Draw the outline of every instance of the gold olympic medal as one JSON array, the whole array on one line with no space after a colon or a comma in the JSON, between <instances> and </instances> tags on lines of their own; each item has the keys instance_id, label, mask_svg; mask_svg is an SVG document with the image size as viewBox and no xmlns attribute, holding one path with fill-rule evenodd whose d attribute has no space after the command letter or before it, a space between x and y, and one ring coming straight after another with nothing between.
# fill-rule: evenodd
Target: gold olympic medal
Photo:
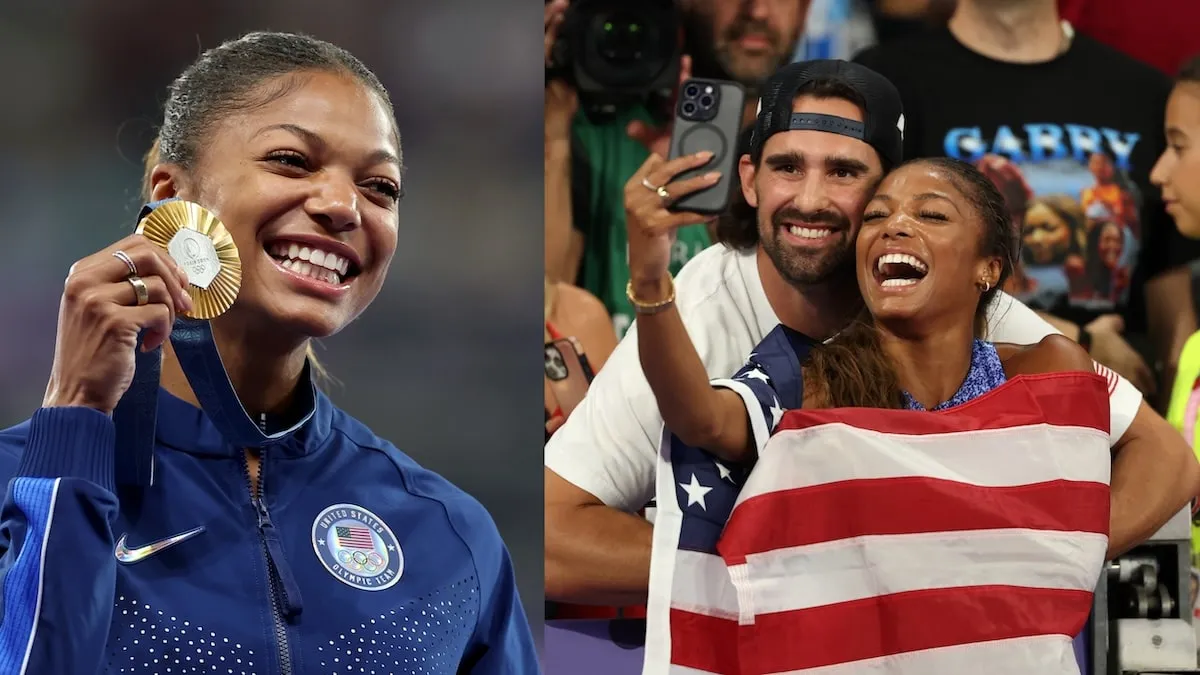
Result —
<instances>
[{"instance_id":1,"label":"gold olympic medal","mask_svg":"<svg viewBox=\"0 0 1200 675\"><path fill-rule=\"evenodd\" d=\"M241 278L241 265L238 251L231 235L222 223L211 213L196 203L184 201L173 201L158 207L139 223L135 231L166 250L188 275L189 283L187 290L193 300L193 309L183 315L193 319L208 320L221 315L233 305L240 290Z\"/></svg>"}]
</instances>

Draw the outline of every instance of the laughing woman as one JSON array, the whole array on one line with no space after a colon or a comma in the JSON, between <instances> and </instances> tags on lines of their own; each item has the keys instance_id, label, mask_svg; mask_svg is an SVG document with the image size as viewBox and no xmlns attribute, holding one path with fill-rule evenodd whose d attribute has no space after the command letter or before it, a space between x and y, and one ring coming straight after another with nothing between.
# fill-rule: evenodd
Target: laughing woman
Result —
<instances>
[{"instance_id":1,"label":"laughing woman","mask_svg":"<svg viewBox=\"0 0 1200 675\"><path fill-rule=\"evenodd\" d=\"M1002 195L976 168L956 160L940 158L914 160L888 173L867 205L856 243L857 278L867 312L824 345L781 325L756 346L748 365L732 378L710 382L670 300L637 315L639 355L667 427L683 443L734 463L751 463L780 423L785 409L860 408L941 411L970 403L1019 375L1094 370L1085 350L1058 334L1033 345L994 344L979 338L989 303L1011 273L1018 248ZM911 577L912 561L885 559L862 537L831 525L829 539L807 548L789 560L760 556L777 566L756 578L739 563L742 584L729 604L713 604L735 612L772 606L771 638L811 632L813 625L763 598L791 581L787 575L819 577L856 599L821 617L820 629L846 638L834 650L822 652L823 644L800 645L799 649L823 653L804 667L840 663L829 672L927 673L956 671L930 669L926 658L937 647L960 644L941 636L907 640L905 604L889 600L907 596L886 580ZM1067 620L1033 627L1012 616L1047 618L1039 609L972 600L957 605L968 624L999 627L988 635L994 672L1079 673L1070 641L1084 622L1103 558L1101 548L1070 547L1076 569L1052 559L975 547L978 539L955 541L955 554L987 571L1033 569L1054 588L1071 588L1084 603L1061 600ZM893 474L875 473L848 450L844 457L805 455L797 472L822 475L822 462L838 466L840 479L848 482ZM1178 437L1140 435L1127 424L1111 418L1110 437L1118 437L1112 452L1162 442L1183 449ZM919 501L888 497L864 503L851 496L844 502L850 510L912 514L930 506ZM837 593L826 587L790 585L788 602L797 607L830 606ZM852 513L833 513L814 508L803 517L818 530L842 518L860 524ZM1049 463L1077 464L1085 461L1068 446L1043 446ZM1073 505L1107 525L1107 489L1100 502ZM646 261L662 241L642 236L630 256ZM821 568L831 560L811 552L843 545L838 569ZM647 279L671 288L665 268L641 267ZM769 539L788 530L777 518L766 517ZM1195 487L1199 467L1190 463L1185 478ZM872 617L846 632L849 617ZM865 614L841 613L847 605L860 606ZM1115 542L1106 536L1100 541L1111 556ZM775 672L800 667L787 660L789 667L743 672ZM1038 646L1013 638L1034 635ZM768 189L794 189L799 180ZM1055 500L1074 494L1056 489ZM907 530L889 530L880 540ZM867 652L868 656L829 656Z\"/></svg>"},{"instance_id":2,"label":"laughing woman","mask_svg":"<svg viewBox=\"0 0 1200 675\"><path fill-rule=\"evenodd\" d=\"M53 366L43 405L29 421L0 433L0 472L9 483L0 530L4 612L0 626L0 672L54 675L131 672L513 674L539 671L529 627L518 598L510 558L489 515L477 501L417 464L329 401L310 381L309 341L337 333L367 308L378 294L396 248L402 152L388 94L375 76L349 52L306 36L255 32L206 52L172 84L157 145L147 164L148 201L178 198L205 206L227 225L242 258L242 287L233 308L212 322L213 336L239 400L266 431L297 429L258 452L228 442L202 409L168 340L175 316L192 308L187 276L164 251L135 234L75 263L68 276L60 309ZM146 347L165 346L161 388L158 392L155 485L132 496L114 486L114 409L133 379L136 337L145 330Z\"/></svg>"},{"instance_id":3,"label":"laughing woman","mask_svg":"<svg viewBox=\"0 0 1200 675\"><path fill-rule=\"evenodd\" d=\"M1012 272L1019 245L1002 196L982 172L967 164L944 157L911 160L886 175L866 208L856 245L857 277L866 312L824 345L782 325L762 340L746 366L731 380L709 382L672 301L638 315L638 348L643 368L662 410L666 427L686 444L733 462L752 462L758 453L751 420L761 414L778 424L783 409L856 407L940 411L971 401L1017 375L1092 370L1094 364L1081 348L1061 335L1050 335L1035 345L996 344L980 339L988 306ZM1115 456L1125 447L1181 443L1172 433L1136 431L1125 418L1112 420ZM652 237L636 238L632 254L651 261L670 229L670 214L663 208ZM796 371L780 381L763 376L767 362L777 357L780 364L797 363ZM763 410L752 414L736 390L746 385L762 397ZM664 269L646 271L646 278L670 289L672 282ZM1192 487L1200 483L1200 466L1188 462L1183 477Z\"/></svg>"}]
</instances>

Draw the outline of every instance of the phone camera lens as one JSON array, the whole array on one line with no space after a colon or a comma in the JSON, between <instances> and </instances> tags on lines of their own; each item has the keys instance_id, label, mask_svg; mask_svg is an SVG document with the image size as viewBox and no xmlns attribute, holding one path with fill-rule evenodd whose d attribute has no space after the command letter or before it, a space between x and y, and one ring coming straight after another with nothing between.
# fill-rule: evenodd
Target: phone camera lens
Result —
<instances>
[{"instance_id":1,"label":"phone camera lens","mask_svg":"<svg viewBox=\"0 0 1200 675\"><path fill-rule=\"evenodd\" d=\"M700 98L699 102L701 107L705 109L711 108L714 102L713 97L709 95L705 95Z\"/></svg>"},{"instance_id":2,"label":"phone camera lens","mask_svg":"<svg viewBox=\"0 0 1200 675\"><path fill-rule=\"evenodd\" d=\"M685 102L682 107L682 111L684 115L694 115L696 111L696 105L691 102Z\"/></svg>"},{"instance_id":3,"label":"phone camera lens","mask_svg":"<svg viewBox=\"0 0 1200 675\"><path fill-rule=\"evenodd\" d=\"M695 98L699 94L699 90L698 86L692 84L685 87L684 94L686 98Z\"/></svg>"}]
</instances>

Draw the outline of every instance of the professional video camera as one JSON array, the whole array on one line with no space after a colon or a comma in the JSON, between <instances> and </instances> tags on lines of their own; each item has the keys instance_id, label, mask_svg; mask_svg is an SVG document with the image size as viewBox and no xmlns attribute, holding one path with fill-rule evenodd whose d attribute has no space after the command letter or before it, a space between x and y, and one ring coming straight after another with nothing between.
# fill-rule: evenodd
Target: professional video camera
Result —
<instances>
[{"instance_id":1,"label":"professional video camera","mask_svg":"<svg viewBox=\"0 0 1200 675\"><path fill-rule=\"evenodd\" d=\"M613 114L619 106L640 102L651 102L655 99L669 99L678 82L682 44L680 17L674 0L572 0L559 30L546 74L546 79L563 78L578 91L582 110L592 119L602 119Z\"/></svg>"},{"instance_id":2,"label":"professional video camera","mask_svg":"<svg viewBox=\"0 0 1200 675\"><path fill-rule=\"evenodd\" d=\"M1191 507L1184 507L1168 523L1139 546L1109 563L1096 588L1092 614L1085 632L1086 662L1081 661L1081 672L1087 675L1200 675L1197 665L1197 645L1191 598Z\"/></svg>"}]
</instances>

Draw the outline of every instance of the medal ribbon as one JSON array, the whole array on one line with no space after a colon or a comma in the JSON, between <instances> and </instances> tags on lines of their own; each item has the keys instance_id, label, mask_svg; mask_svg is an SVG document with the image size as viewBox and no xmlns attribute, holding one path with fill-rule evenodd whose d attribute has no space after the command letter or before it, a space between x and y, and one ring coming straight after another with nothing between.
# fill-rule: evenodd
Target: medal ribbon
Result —
<instances>
[{"instance_id":1,"label":"medal ribbon","mask_svg":"<svg viewBox=\"0 0 1200 675\"><path fill-rule=\"evenodd\" d=\"M305 425L314 414L316 397L307 360L301 377L300 391L306 412L300 421L285 430L266 433L251 418L240 401L224 367L212 334L210 322L178 316L170 336L171 345L191 388L203 410L227 442L237 448L257 448L286 439ZM131 385L118 403L113 416L116 434L116 478L118 484L148 487L154 484L154 450L156 439L158 392L161 384L162 347L148 352L140 351L143 336L139 336L135 357L135 372ZM146 204L136 220L140 222L156 208L177 198Z\"/></svg>"}]
</instances>

